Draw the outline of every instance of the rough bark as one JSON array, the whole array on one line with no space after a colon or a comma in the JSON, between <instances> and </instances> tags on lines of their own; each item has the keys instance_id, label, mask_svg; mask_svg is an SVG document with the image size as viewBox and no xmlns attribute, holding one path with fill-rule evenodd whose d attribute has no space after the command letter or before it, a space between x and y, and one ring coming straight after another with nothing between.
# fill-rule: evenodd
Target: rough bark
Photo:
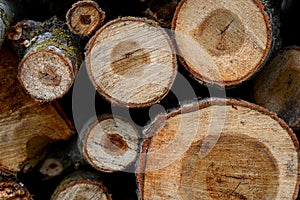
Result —
<instances>
[{"instance_id":1,"label":"rough bark","mask_svg":"<svg viewBox=\"0 0 300 200\"><path fill-rule=\"evenodd\" d=\"M13 5L13 1L1 0L0 1L0 47L1 47L4 40L7 32L13 19L14 13Z\"/></svg>"},{"instance_id":2,"label":"rough bark","mask_svg":"<svg viewBox=\"0 0 300 200\"><path fill-rule=\"evenodd\" d=\"M69 138L72 133L66 122L55 108L50 104L41 104L35 101L28 95L24 91L18 81L17 74L18 59L11 51L4 47L0 52L0 103L1 101L0 113L0 173L16 173L21 170L27 171L33 167L43 156L45 152L44 148L50 143L56 140L65 140Z\"/></svg>"},{"instance_id":3,"label":"rough bark","mask_svg":"<svg viewBox=\"0 0 300 200\"><path fill-rule=\"evenodd\" d=\"M33 198L29 192L22 186L16 182L12 180L0 180L0 199L3 200L8 200L12 199L19 200L33 200Z\"/></svg>"},{"instance_id":4,"label":"rough bark","mask_svg":"<svg viewBox=\"0 0 300 200\"><path fill-rule=\"evenodd\" d=\"M73 33L83 37L88 36L95 32L100 26L104 22L105 16L105 12L101 10L101 9L95 1L85 0L87 1L79 1L73 4L71 8L68 11L66 16L66 20L69 28Z\"/></svg>"},{"instance_id":5,"label":"rough bark","mask_svg":"<svg viewBox=\"0 0 300 200\"><path fill-rule=\"evenodd\" d=\"M56 177L60 175L67 170L72 171L77 170L82 167L86 165L86 163L84 159L80 153L77 145L78 139L77 137L73 137L66 142L57 143L50 147L48 153L45 158L42 162L39 168L39 172L43 175L43 179L47 180Z\"/></svg>"},{"instance_id":6,"label":"rough bark","mask_svg":"<svg viewBox=\"0 0 300 200\"><path fill-rule=\"evenodd\" d=\"M92 120L83 130L80 134L79 149L81 152L84 159L92 166L96 169L100 171L108 172L121 171L126 170L129 166L135 162L138 153L138 149L140 140L139 134L135 127L128 121L117 116L106 116L96 120Z\"/></svg>"},{"instance_id":7,"label":"rough bark","mask_svg":"<svg viewBox=\"0 0 300 200\"><path fill-rule=\"evenodd\" d=\"M14 48L22 58L21 62L19 65L19 80L28 93L34 98L40 101L51 101L60 98L65 94L66 94L72 85L81 61L81 55L77 38L69 31L66 24L58 20L54 17L42 23L29 20L25 20L18 23L12 27L9 33L8 38L13 41Z\"/></svg>"},{"instance_id":8,"label":"rough bark","mask_svg":"<svg viewBox=\"0 0 300 200\"><path fill-rule=\"evenodd\" d=\"M171 27L171 23L173 18L174 13L178 4L181 1L177 0L150 0L145 2L146 4L146 9L143 13L144 16L150 19L154 20L159 23L162 27L169 28Z\"/></svg>"},{"instance_id":9,"label":"rough bark","mask_svg":"<svg viewBox=\"0 0 300 200\"><path fill-rule=\"evenodd\" d=\"M100 94L113 103L121 106L134 107L146 107L158 102L166 95L173 83L177 72L177 65L176 58L172 43L166 32L155 23L142 18L124 17L112 21L101 27L89 42L86 54L86 58L87 68L90 78Z\"/></svg>"},{"instance_id":10,"label":"rough bark","mask_svg":"<svg viewBox=\"0 0 300 200\"><path fill-rule=\"evenodd\" d=\"M288 125L292 128L296 130L300 130L300 61L300 49L297 47L288 47L283 50L276 55L272 60L258 75L254 81L254 89L253 93L254 97L256 103L276 113L285 120Z\"/></svg>"},{"instance_id":11,"label":"rough bark","mask_svg":"<svg viewBox=\"0 0 300 200\"><path fill-rule=\"evenodd\" d=\"M140 199L233 199L296 199L299 187L299 171L298 152L299 144L295 135L285 122L269 111L259 106L242 101L219 99L208 99L192 105L187 105L180 109L165 115L158 116L155 122L143 132L149 137L143 142L138 168L139 195Z\"/></svg>"},{"instance_id":12,"label":"rough bark","mask_svg":"<svg viewBox=\"0 0 300 200\"><path fill-rule=\"evenodd\" d=\"M183 0L177 7L172 23L180 59L183 64L200 82L222 86L232 86L241 83L249 78L259 69L263 66L271 55L274 48L280 46L279 33L279 6L271 1L250 0L244 1L224 0L216 2L212 0L207 1Z\"/></svg>"},{"instance_id":13,"label":"rough bark","mask_svg":"<svg viewBox=\"0 0 300 200\"><path fill-rule=\"evenodd\" d=\"M99 176L96 175L85 171L78 171L74 173L73 173L66 177L64 179L59 185L56 189L51 198L51 200L74 200L79 199L100 200L98 199L105 200L110 200L112 199L105 185L99 180Z\"/></svg>"}]
</instances>

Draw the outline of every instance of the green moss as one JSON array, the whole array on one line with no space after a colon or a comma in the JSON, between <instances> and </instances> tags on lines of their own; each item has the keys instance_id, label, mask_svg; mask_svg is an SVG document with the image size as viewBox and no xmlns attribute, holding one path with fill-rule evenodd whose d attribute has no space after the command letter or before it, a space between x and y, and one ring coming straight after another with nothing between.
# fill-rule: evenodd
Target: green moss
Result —
<instances>
[{"instance_id":1,"label":"green moss","mask_svg":"<svg viewBox=\"0 0 300 200\"><path fill-rule=\"evenodd\" d=\"M29 33L29 38L33 38L37 35L37 40L27 48L25 54L42 50L48 49L51 47L58 49L63 55L70 59L71 63L69 63L77 69L78 69L82 61L81 52L80 54L79 38L70 31L65 23L53 17L42 24L41 27L36 29Z\"/></svg>"}]
</instances>

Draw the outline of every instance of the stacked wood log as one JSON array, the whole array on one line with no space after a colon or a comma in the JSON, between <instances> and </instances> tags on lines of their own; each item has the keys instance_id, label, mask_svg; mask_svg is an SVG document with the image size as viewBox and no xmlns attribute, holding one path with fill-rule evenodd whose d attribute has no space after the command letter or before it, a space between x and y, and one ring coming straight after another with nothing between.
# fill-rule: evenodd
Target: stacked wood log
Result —
<instances>
[{"instance_id":1,"label":"stacked wood log","mask_svg":"<svg viewBox=\"0 0 300 200\"><path fill-rule=\"evenodd\" d=\"M128 121L117 116L106 116L92 122L79 134L80 142L79 147L82 154L85 160L92 166L97 169L101 171L107 172L122 171L127 169L130 165L134 163L138 153L139 143L140 139L139 134L135 127Z\"/></svg>"},{"instance_id":2,"label":"stacked wood log","mask_svg":"<svg viewBox=\"0 0 300 200\"><path fill-rule=\"evenodd\" d=\"M250 0L244 1L210 1L182 0L177 8L172 23L172 28L174 32L180 59L183 65L201 82L223 86L232 86L243 82L253 75L257 70L263 66L271 54L274 47L278 45L278 36L279 20L277 16L279 12L275 7L269 7L269 1L254 1Z\"/></svg>"},{"instance_id":3,"label":"stacked wood log","mask_svg":"<svg viewBox=\"0 0 300 200\"><path fill-rule=\"evenodd\" d=\"M28 200L33 200L33 198L32 196L22 184L23 183L17 183L16 181L9 179L5 179L1 180L2 179L0 175L0 198L0 199L7 200L11 199Z\"/></svg>"},{"instance_id":4,"label":"stacked wood log","mask_svg":"<svg viewBox=\"0 0 300 200\"><path fill-rule=\"evenodd\" d=\"M53 200L71 200L82 199L97 200L101 199L106 200L110 200L112 199L110 194L108 193L107 189L103 183L99 181L99 177L97 177L97 174L93 174L88 172L78 171L67 176L60 184L56 189L51 198Z\"/></svg>"},{"instance_id":5,"label":"stacked wood log","mask_svg":"<svg viewBox=\"0 0 300 200\"><path fill-rule=\"evenodd\" d=\"M137 0L130 2L124 1L60 0L0 0L0 199L141 199L296 199L299 192L299 143L296 136L299 132L299 47L280 48L282 44L300 44L292 37L288 41L288 17L297 0L218 0ZM75 99L82 102L77 112ZM194 95L188 94L191 88ZM242 100L235 100L225 95ZM259 106L248 102L256 102Z\"/></svg>"},{"instance_id":6,"label":"stacked wood log","mask_svg":"<svg viewBox=\"0 0 300 200\"><path fill-rule=\"evenodd\" d=\"M94 1L79 1L72 5L72 6L68 11L66 16L66 20L70 30L75 34L77 34L84 37L84 36L88 36L95 32L103 22L105 18L105 12L101 10L101 9L98 4Z\"/></svg>"},{"instance_id":7,"label":"stacked wood log","mask_svg":"<svg viewBox=\"0 0 300 200\"><path fill-rule=\"evenodd\" d=\"M57 146L50 151L41 165L39 171L46 179L55 177L61 174L70 168L77 169L81 168L84 166L89 165L102 172L111 172L130 171L130 167L135 164L139 149L140 137L138 132L134 125L124 118L117 116L106 115L97 119L92 119L88 122L80 133L78 138L71 140L68 145L64 144Z\"/></svg>"},{"instance_id":8,"label":"stacked wood log","mask_svg":"<svg viewBox=\"0 0 300 200\"><path fill-rule=\"evenodd\" d=\"M149 137L143 142L138 171L139 199L269 199L295 199L297 195L299 186L299 169L298 152L299 144L292 130L280 119L276 115L261 107L243 101L219 99L212 99L184 107L166 115L159 116L155 122L143 132Z\"/></svg>"},{"instance_id":9,"label":"stacked wood log","mask_svg":"<svg viewBox=\"0 0 300 200\"><path fill-rule=\"evenodd\" d=\"M0 51L0 86L0 103L1 101L0 113L0 173L5 173L15 174L22 170L27 171L33 168L37 162L41 160L46 151L44 147L56 140L67 140L72 133L64 118L63 118L55 107L50 104L41 104L32 99L22 88L18 81L17 74L18 58L13 52L6 48L2 48Z\"/></svg>"},{"instance_id":10,"label":"stacked wood log","mask_svg":"<svg viewBox=\"0 0 300 200\"><path fill-rule=\"evenodd\" d=\"M81 55L79 51L79 45L76 38L67 28L66 24L54 17L42 23L29 20L21 21L11 28L8 38L13 41L14 48L15 48L22 59L19 65L19 79L22 85L31 96L41 101L51 101L60 98L68 92L74 81L78 69L81 63Z\"/></svg>"},{"instance_id":11,"label":"stacked wood log","mask_svg":"<svg viewBox=\"0 0 300 200\"><path fill-rule=\"evenodd\" d=\"M300 130L300 105L299 101L300 95L300 48L296 47L288 47L281 51L263 70L257 77L255 80L254 89L253 93L256 103L269 109L275 112L287 122L289 126L296 130Z\"/></svg>"},{"instance_id":12,"label":"stacked wood log","mask_svg":"<svg viewBox=\"0 0 300 200\"><path fill-rule=\"evenodd\" d=\"M177 71L177 67L176 58L172 43L166 32L160 28L158 24L143 18L129 17L124 17L112 21L106 24L98 30L96 34L90 39L86 53L86 62L89 75L96 89L108 100L117 105L130 107L134 108L145 107L149 106L158 102L168 93L174 81Z\"/></svg>"}]
</instances>

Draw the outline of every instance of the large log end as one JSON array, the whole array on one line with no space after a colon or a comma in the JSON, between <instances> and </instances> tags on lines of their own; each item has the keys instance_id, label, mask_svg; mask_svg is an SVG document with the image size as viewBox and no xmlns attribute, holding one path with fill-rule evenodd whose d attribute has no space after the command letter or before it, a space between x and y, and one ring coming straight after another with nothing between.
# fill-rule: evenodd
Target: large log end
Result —
<instances>
[{"instance_id":1,"label":"large log end","mask_svg":"<svg viewBox=\"0 0 300 200\"><path fill-rule=\"evenodd\" d=\"M243 101L219 99L215 100L208 100L184 107L167 115L159 117L145 132L149 137L143 142L138 171L139 195L141 199L225 199L296 199L299 187L299 159L298 152L299 144L296 137L286 124L274 114L261 107Z\"/></svg>"}]
</instances>

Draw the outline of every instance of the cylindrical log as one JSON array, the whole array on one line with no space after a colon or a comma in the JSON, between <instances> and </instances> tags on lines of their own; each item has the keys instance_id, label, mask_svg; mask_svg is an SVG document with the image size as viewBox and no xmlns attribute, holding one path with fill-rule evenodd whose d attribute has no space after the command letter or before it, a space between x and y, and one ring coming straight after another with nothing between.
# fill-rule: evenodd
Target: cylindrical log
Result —
<instances>
[{"instance_id":1,"label":"cylindrical log","mask_svg":"<svg viewBox=\"0 0 300 200\"><path fill-rule=\"evenodd\" d=\"M105 17L105 12L101 10L101 9L95 1L86 0L84 1L79 1L73 4L72 6L68 11L66 15L66 20L69 28L73 33L83 37L88 36L95 32L100 26L104 21Z\"/></svg>"},{"instance_id":2,"label":"cylindrical log","mask_svg":"<svg viewBox=\"0 0 300 200\"><path fill-rule=\"evenodd\" d=\"M5 38L7 32L10 26L10 24L12 21L14 13L13 12L13 2L11 1L4 0L0 0L0 48Z\"/></svg>"},{"instance_id":3,"label":"cylindrical log","mask_svg":"<svg viewBox=\"0 0 300 200\"><path fill-rule=\"evenodd\" d=\"M88 44L88 48L86 52L86 62L89 75L98 92L114 104L130 107L142 107L149 106L161 100L166 95L173 83L177 72L177 64L174 49L171 40L165 31L155 23L142 18L124 17L112 21L103 26L91 39Z\"/></svg>"},{"instance_id":4,"label":"cylindrical log","mask_svg":"<svg viewBox=\"0 0 300 200\"><path fill-rule=\"evenodd\" d=\"M215 84L221 86L232 86L241 83L251 77L259 68L263 66L270 56L274 47L280 45L279 34L279 6L271 5L270 1L258 0L248 0L244 1L228 0L215 1L213 0L183 0L177 7L172 23L180 59L186 69L190 71L200 82L204 83Z\"/></svg>"},{"instance_id":5,"label":"cylindrical log","mask_svg":"<svg viewBox=\"0 0 300 200\"><path fill-rule=\"evenodd\" d=\"M285 120L288 125L292 128L296 130L300 129L300 47L288 47L283 50L277 54L274 58L258 75L254 81L254 88L253 95L256 103L276 113Z\"/></svg>"},{"instance_id":6,"label":"cylindrical log","mask_svg":"<svg viewBox=\"0 0 300 200\"><path fill-rule=\"evenodd\" d=\"M158 116L155 122L144 131L146 138L142 146L138 167L139 199L186 199L190 200L203 199L296 199L299 187L299 158L298 154L299 144L295 135L285 122L269 111L259 106L242 101L221 99L207 99L197 103L185 106L180 109L165 115Z\"/></svg>"},{"instance_id":7,"label":"cylindrical log","mask_svg":"<svg viewBox=\"0 0 300 200\"><path fill-rule=\"evenodd\" d=\"M110 200L112 199L105 185L99 180L100 178L95 174L84 171L77 171L73 173L64 178L64 179L59 185L56 189L51 198L51 200L74 200L79 199L100 200Z\"/></svg>"},{"instance_id":8,"label":"cylindrical log","mask_svg":"<svg viewBox=\"0 0 300 200\"><path fill-rule=\"evenodd\" d=\"M89 164L99 171L110 172L126 170L126 168L135 162L138 152L139 145L140 139L139 134L135 127L127 120L117 116L106 116L94 121L94 120L84 128L80 134L79 149L81 151L84 158Z\"/></svg>"},{"instance_id":9,"label":"cylindrical log","mask_svg":"<svg viewBox=\"0 0 300 200\"><path fill-rule=\"evenodd\" d=\"M3 200L11 200L9 199L16 200L33 200L33 198L26 188L25 188L16 182L11 180L5 181L7 180L0 180L0 199Z\"/></svg>"},{"instance_id":10,"label":"cylindrical log","mask_svg":"<svg viewBox=\"0 0 300 200\"><path fill-rule=\"evenodd\" d=\"M72 137L72 138L67 141L68 142L62 141L63 142L53 144L49 149L48 153L45 158L42 162L39 168L39 172L43 175L43 179L50 179L58 176L67 170L73 170L71 171L77 170L84 165L86 165L86 163L79 151L77 143L78 141L78 137Z\"/></svg>"},{"instance_id":11,"label":"cylindrical log","mask_svg":"<svg viewBox=\"0 0 300 200\"><path fill-rule=\"evenodd\" d=\"M150 19L154 20L159 23L162 27L169 28L171 27L171 24L173 17L175 11L177 6L180 1L181 0L150 0L145 2L146 4L146 9L143 13L144 16Z\"/></svg>"},{"instance_id":12,"label":"cylindrical log","mask_svg":"<svg viewBox=\"0 0 300 200\"><path fill-rule=\"evenodd\" d=\"M1 103L0 112L0 172L4 170L4 173L10 172L15 174L22 169L26 171L34 167L35 164L42 158L45 153L45 146L50 143L56 140L65 140L69 138L72 132L66 122L52 105L47 103L41 104L32 99L29 95L25 93L18 81L17 74L18 58L8 49L4 47L0 51L0 101Z\"/></svg>"},{"instance_id":13,"label":"cylindrical log","mask_svg":"<svg viewBox=\"0 0 300 200\"><path fill-rule=\"evenodd\" d=\"M79 50L79 44L75 36L68 30L67 25L55 18L51 18L51 19L42 23L27 20L20 22L12 28L9 39L13 40L17 49L22 55L22 59L19 65L19 80L28 93L34 98L40 101L51 101L62 97L71 87L80 64L81 64L81 54Z\"/></svg>"}]
</instances>

